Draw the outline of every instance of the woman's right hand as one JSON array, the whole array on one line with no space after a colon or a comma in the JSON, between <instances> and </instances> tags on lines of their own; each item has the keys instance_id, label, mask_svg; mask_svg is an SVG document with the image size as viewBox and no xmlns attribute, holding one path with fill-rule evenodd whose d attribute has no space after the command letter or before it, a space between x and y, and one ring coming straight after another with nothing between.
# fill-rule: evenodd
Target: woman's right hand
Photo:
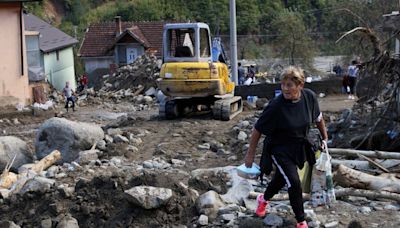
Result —
<instances>
[{"instance_id":1,"label":"woman's right hand","mask_svg":"<svg viewBox=\"0 0 400 228\"><path fill-rule=\"evenodd\" d=\"M251 153L247 152L245 158L245 165L247 168L251 168L252 166L253 161L254 163L254 156L250 155L249 154Z\"/></svg>"}]
</instances>

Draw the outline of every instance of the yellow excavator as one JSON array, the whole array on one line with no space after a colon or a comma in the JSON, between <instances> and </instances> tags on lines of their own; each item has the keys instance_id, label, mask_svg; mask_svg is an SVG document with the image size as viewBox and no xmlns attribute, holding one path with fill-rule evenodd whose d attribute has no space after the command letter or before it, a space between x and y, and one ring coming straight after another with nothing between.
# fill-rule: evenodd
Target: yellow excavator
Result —
<instances>
[{"instance_id":1,"label":"yellow excavator","mask_svg":"<svg viewBox=\"0 0 400 228\"><path fill-rule=\"evenodd\" d=\"M158 88L167 96L166 100L160 103L159 111L161 116L171 119L181 116L187 113L205 110L212 111L214 119L229 120L239 114L243 109L242 100L240 96L233 96L235 84L231 82L225 56L220 39L215 37L211 43L210 31L208 25L204 23L176 23L174 24L165 24L163 34L163 64L161 68L160 77L157 81Z\"/></svg>"}]
</instances>

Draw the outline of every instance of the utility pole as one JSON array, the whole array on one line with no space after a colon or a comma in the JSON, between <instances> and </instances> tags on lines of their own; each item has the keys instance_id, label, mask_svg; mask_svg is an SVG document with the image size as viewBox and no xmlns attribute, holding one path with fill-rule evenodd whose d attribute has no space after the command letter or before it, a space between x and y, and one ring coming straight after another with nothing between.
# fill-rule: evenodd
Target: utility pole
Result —
<instances>
[{"instance_id":1,"label":"utility pole","mask_svg":"<svg viewBox=\"0 0 400 228\"><path fill-rule=\"evenodd\" d=\"M237 50L236 21L236 11L235 0L230 0L230 39L231 63L231 68L232 78L236 86L237 84L238 86L238 75L237 56Z\"/></svg>"}]
</instances>

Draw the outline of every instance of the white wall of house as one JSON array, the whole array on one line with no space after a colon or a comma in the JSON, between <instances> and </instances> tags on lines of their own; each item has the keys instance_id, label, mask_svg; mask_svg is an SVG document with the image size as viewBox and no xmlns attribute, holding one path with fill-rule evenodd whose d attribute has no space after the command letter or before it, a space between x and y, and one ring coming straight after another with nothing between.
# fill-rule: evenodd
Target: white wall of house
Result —
<instances>
[{"instance_id":1,"label":"white wall of house","mask_svg":"<svg viewBox=\"0 0 400 228\"><path fill-rule=\"evenodd\" d=\"M87 58L89 57L84 57L82 58L84 62L85 66L85 72L90 74L91 73L95 70L101 68L105 69L109 69L110 68L110 64L113 64L114 62L114 57L112 56L108 57L103 57L97 58L93 57Z\"/></svg>"},{"instance_id":2,"label":"white wall of house","mask_svg":"<svg viewBox=\"0 0 400 228\"><path fill-rule=\"evenodd\" d=\"M74 59L73 54L73 50L72 46L67 48L43 54L45 74L49 83L53 85L57 90L61 91L64 87L66 81L69 81L72 88L76 88L77 84L75 78Z\"/></svg>"},{"instance_id":3,"label":"white wall of house","mask_svg":"<svg viewBox=\"0 0 400 228\"><path fill-rule=\"evenodd\" d=\"M122 43L118 43L116 46L115 50L116 62L119 64L127 64L127 57L128 59L127 50L130 49L135 49L136 51L136 58L139 56L143 55L145 53L145 49L144 48L141 44L137 43L126 43L128 44Z\"/></svg>"}]
</instances>

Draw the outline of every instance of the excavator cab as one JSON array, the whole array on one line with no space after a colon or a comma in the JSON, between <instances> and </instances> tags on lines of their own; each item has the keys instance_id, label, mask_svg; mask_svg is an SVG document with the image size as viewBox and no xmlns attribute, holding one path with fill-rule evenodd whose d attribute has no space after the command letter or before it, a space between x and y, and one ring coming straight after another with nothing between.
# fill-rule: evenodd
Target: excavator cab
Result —
<instances>
[{"instance_id":1,"label":"excavator cab","mask_svg":"<svg viewBox=\"0 0 400 228\"><path fill-rule=\"evenodd\" d=\"M178 23L176 24L165 24L163 34L163 64L161 68L160 77L157 81L158 87L168 98L165 102L160 103L160 115L164 116L169 119L177 117L188 112L194 112L200 108L212 110L214 117L218 119L229 120L242 111L242 102L240 97L233 97L234 83L230 81L228 68L224 61L217 61L222 59L213 57L213 54L220 53L221 47L212 47L216 44L221 44L221 42L211 42L211 39L208 25L204 23Z\"/></svg>"}]
</instances>

